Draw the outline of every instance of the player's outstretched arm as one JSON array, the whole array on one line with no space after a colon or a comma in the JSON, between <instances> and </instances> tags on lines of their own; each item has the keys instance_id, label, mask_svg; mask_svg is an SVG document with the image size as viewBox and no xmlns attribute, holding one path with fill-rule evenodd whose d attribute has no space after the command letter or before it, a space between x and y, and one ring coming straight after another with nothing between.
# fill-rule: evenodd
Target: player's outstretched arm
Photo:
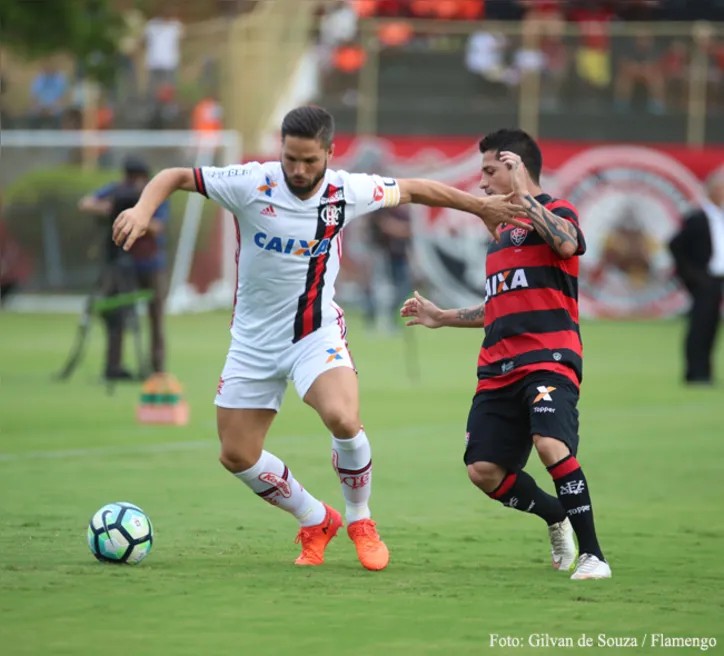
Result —
<instances>
[{"instance_id":1,"label":"player's outstretched arm","mask_svg":"<svg viewBox=\"0 0 724 656\"><path fill-rule=\"evenodd\" d=\"M132 247L136 240L147 233L153 216L158 208L173 192L178 190L195 191L196 187L193 170L189 168L169 168L161 171L151 179L142 192L138 202L134 207L121 213L115 220L113 226L113 241L127 251Z\"/></svg>"},{"instance_id":2,"label":"player's outstretched arm","mask_svg":"<svg viewBox=\"0 0 724 656\"><path fill-rule=\"evenodd\" d=\"M504 223L520 227L526 230L533 230L529 224L516 218L525 215L525 209L514 201L514 194L478 197L439 182L425 179L398 179L398 183L400 190L400 204L411 203L435 207L445 207L473 214L481 218L496 241L499 240L499 227Z\"/></svg>"},{"instance_id":3,"label":"player's outstretched arm","mask_svg":"<svg viewBox=\"0 0 724 656\"><path fill-rule=\"evenodd\" d=\"M410 326L422 325L430 328L449 327L484 327L484 305L468 308L442 310L433 303L415 291L414 296L406 301L400 311L401 316L410 319L405 325Z\"/></svg>"}]
</instances>

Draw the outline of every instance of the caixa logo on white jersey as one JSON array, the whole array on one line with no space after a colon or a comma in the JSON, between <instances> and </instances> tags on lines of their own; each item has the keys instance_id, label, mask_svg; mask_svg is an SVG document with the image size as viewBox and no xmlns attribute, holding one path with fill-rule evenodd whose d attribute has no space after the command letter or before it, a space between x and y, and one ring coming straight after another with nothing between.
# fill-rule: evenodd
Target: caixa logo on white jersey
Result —
<instances>
[{"instance_id":1,"label":"caixa logo on white jersey","mask_svg":"<svg viewBox=\"0 0 724 656\"><path fill-rule=\"evenodd\" d=\"M672 276L673 264L667 245L679 225L682 215L695 203L700 191L700 183L689 169L665 153L650 148L627 146L606 146L588 149L567 161L555 174L555 195L570 201L578 210L587 245L586 254L580 259L579 290L581 313L588 316L609 317L643 316L658 317L677 313L685 307L685 298Z\"/></svg>"},{"instance_id":2,"label":"caixa logo on white jersey","mask_svg":"<svg viewBox=\"0 0 724 656\"><path fill-rule=\"evenodd\" d=\"M254 244L261 250L300 257L317 257L328 252L331 241L328 237L320 240L304 240L271 235L263 232L257 232L253 238Z\"/></svg>"},{"instance_id":3,"label":"caixa logo on white jersey","mask_svg":"<svg viewBox=\"0 0 724 656\"><path fill-rule=\"evenodd\" d=\"M529 286L525 271L524 269L510 269L493 274L486 279L485 290L485 301L486 303L493 297L506 292L522 288L528 288Z\"/></svg>"}]
</instances>

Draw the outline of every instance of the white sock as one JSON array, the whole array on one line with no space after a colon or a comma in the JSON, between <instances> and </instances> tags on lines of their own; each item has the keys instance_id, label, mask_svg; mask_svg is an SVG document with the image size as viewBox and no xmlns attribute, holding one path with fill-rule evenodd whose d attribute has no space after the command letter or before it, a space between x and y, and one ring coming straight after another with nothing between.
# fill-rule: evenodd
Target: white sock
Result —
<instances>
[{"instance_id":1,"label":"white sock","mask_svg":"<svg viewBox=\"0 0 724 656\"><path fill-rule=\"evenodd\" d=\"M307 492L294 477L292 473L280 459L266 451L262 451L262 455L255 465L244 471L234 474L237 478L246 484L253 491L264 500L292 514L299 522L301 526L313 526L321 523L325 518L326 510L323 504Z\"/></svg>"},{"instance_id":2,"label":"white sock","mask_svg":"<svg viewBox=\"0 0 724 656\"><path fill-rule=\"evenodd\" d=\"M370 443L363 429L354 438L346 439L332 438L332 462L342 485L342 489L346 504L346 518L348 524L358 520L370 518L371 514L368 505L371 493L372 468Z\"/></svg>"}]
</instances>

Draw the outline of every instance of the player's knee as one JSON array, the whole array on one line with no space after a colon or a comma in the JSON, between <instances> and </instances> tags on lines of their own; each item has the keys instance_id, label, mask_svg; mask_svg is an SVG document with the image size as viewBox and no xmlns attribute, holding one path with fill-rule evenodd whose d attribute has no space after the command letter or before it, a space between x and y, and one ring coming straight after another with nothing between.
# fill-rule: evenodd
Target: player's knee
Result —
<instances>
[{"instance_id":1,"label":"player's knee","mask_svg":"<svg viewBox=\"0 0 724 656\"><path fill-rule=\"evenodd\" d=\"M235 474L251 468L261 458L261 453L256 454L235 450L224 449L222 446L219 460L223 467L230 472Z\"/></svg>"},{"instance_id":2,"label":"player's knee","mask_svg":"<svg viewBox=\"0 0 724 656\"><path fill-rule=\"evenodd\" d=\"M495 489L500 483L505 475L505 470L495 463L481 461L472 463L467 466L469 478L474 485L487 493Z\"/></svg>"},{"instance_id":3,"label":"player's knee","mask_svg":"<svg viewBox=\"0 0 724 656\"><path fill-rule=\"evenodd\" d=\"M354 437L360 432L361 426L359 415L356 411L351 410L340 405L331 408L325 411L323 417L324 422L327 427L334 436L341 439Z\"/></svg>"},{"instance_id":4,"label":"player's knee","mask_svg":"<svg viewBox=\"0 0 724 656\"><path fill-rule=\"evenodd\" d=\"M224 436L220 435L221 443L221 448L219 460L223 467L232 473L238 473L246 470L252 467L258 461L261 456L261 447L254 443L240 443L236 440L224 439Z\"/></svg>"},{"instance_id":5,"label":"player's knee","mask_svg":"<svg viewBox=\"0 0 724 656\"><path fill-rule=\"evenodd\" d=\"M540 458L544 465L550 466L558 462L570 454L570 448L563 442L555 438L545 437L538 435L533 435L533 442L538 453Z\"/></svg>"}]
</instances>

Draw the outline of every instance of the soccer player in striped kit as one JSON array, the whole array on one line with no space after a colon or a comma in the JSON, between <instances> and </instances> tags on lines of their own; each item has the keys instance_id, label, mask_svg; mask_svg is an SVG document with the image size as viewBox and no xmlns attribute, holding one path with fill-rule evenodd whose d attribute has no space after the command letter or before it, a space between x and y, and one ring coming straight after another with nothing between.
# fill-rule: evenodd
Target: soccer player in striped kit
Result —
<instances>
[{"instance_id":1,"label":"soccer player in striped kit","mask_svg":"<svg viewBox=\"0 0 724 656\"><path fill-rule=\"evenodd\" d=\"M511 195L480 198L433 181L395 179L329 170L327 164L333 153L334 120L323 108L310 106L293 109L282 121L281 161L194 169L175 168L162 171L148 184L136 206L120 214L114 224L114 241L128 250L147 229L154 210L175 190L197 191L230 211L236 218L238 268L230 347L215 398L222 465L264 500L292 514L301 525L297 538L302 548L297 565L322 565L326 546L342 525L341 514L305 490L282 460L264 449L264 440L281 405L289 379L300 397L317 412L332 436L332 462L338 476L346 504L347 531L362 565L372 571L386 568L390 555L373 522L369 506L372 476L371 447L360 420L357 377L347 345L343 310L334 302L334 285L340 264L343 228L352 220L379 209L409 202L451 208L478 215L493 235L508 220L527 230L526 223L516 219L523 207L511 203Z\"/></svg>"},{"instance_id":2,"label":"soccer player in striped kit","mask_svg":"<svg viewBox=\"0 0 724 656\"><path fill-rule=\"evenodd\" d=\"M542 517L548 526L554 570L569 571L575 565L572 580L610 578L611 570L597 541L589 485L577 460L579 418L577 406L582 375L582 343L579 330L578 289L579 258L587 249L575 209L568 201L552 198L539 187L543 156L536 142L522 130L500 130L481 139L479 146L482 157L481 187L487 194L515 194L515 202L525 207L524 218L534 230L529 232L511 224L501 230L499 242L492 240L487 253L485 302L478 307L443 311L417 293L402 306L401 315L410 318L406 325L473 327L485 327L485 336L478 359L478 382L467 424L465 460L471 481L491 498L513 508ZM557 498L543 491L524 469L533 446L553 479ZM575 531L580 555L576 562Z\"/></svg>"}]
</instances>

